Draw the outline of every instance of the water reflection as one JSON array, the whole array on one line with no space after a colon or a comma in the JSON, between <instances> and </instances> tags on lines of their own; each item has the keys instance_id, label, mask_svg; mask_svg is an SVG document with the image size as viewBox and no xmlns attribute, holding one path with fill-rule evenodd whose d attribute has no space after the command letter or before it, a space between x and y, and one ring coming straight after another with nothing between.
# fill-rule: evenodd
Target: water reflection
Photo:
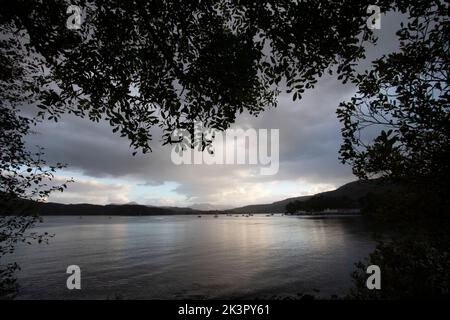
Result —
<instances>
[{"instance_id":1,"label":"water reflection","mask_svg":"<svg viewBox=\"0 0 450 320\"><path fill-rule=\"evenodd\" d=\"M15 257L22 266L19 281L22 288L19 298L96 298L103 299L119 294L126 298L197 298L266 297L274 295L294 295L299 292L307 293L319 288L321 294L326 295L343 292L349 285L349 275L355 262L372 250L373 244L361 217L338 217L322 219L297 217L256 215L248 218L223 216L217 218L206 216L200 219L194 216L145 217L47 217L39 229L56 235L49 245L19 247ZM77 292L69 292L65 287L65 268L70 264L78 264L82 269L83 289Z\"/></svg>"}]
</instances>

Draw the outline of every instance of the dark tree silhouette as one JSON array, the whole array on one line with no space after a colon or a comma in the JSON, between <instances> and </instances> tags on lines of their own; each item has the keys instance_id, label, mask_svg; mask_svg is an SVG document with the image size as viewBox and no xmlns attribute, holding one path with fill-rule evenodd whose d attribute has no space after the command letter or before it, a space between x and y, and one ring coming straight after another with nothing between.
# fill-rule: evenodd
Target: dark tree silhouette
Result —
<instances>
[{"instance_id":1,"label":"dark tree silhouette","mask_svg":"<svg viewBox=\"0 0 450 320\"><path fill-rule=\"evenodd\" d=\"M336 71L344 81L350 74L356 61L364 56L363 43L375 41L371 32L366 26L368 4L379 4L384 11L390 7L390 1L366 1L334 2L302 1L297 3L282 1L194 1L173 3L169 1L72 1L83 10L81 29L72 31L66 28L68 2L64 1L12 1L3 7L0 19L4 36L13 45L2 52L2 69L17 64L26 72L20 75L12 74L10 81L20 80L25 87L30 76L39 85L33 87L34 104L41 108L41 117L56 121L61 114L68 112L97 121L102 118L109 121L114 131L129 138L132 147L150 151L151 127L159 127L164 130L163 143L171 143L170 135L175 128L192 129L195 121L201 121L206 128L227 129L238 114L245 111L256 115L265 109L276 105L276 97L280 90L294 92L293 99L300 99L305 89L312 88L319 77L337 67ZM10 57L6 51L12 51L14 59Z\"/></svg>"},{"instance_id":2,"label":"dark tree silhouette","mask_svg":"<svg viewBox=\"0 0 450 320\"><path fill-rule=\"evenodd\" d=\"M450 115L449 77L450 65L450 25L448 1L420 1L409 9L409 20L397 33L400 40L400 48L398 52L384 56L373 63L373 69L353 78L359 92L348 102L340 103L337 113L343 125L342 134L344 141L340 151L342 161L353 165L353 172L360 178L380 177L402 186L401 193L391 193L377 196L372 195L366 199L366 211L389 232L366 261L358 263L353 276L356 286L350 293L351 298L365 299L434 298L448 298L450 285L450 261L449 251L450 243L449 203ZM379 265L382 271L382 290L368 290L366 286L367 265Z\"/></svg>"},{"instance_id":3,"label":"dark tree silhouette","mask_svg":"<svg viewBox=\"0 0 450 320\"><path fill-rule=\"evenodd\" d=\"M342 134L344 141L340 151L341 159L353 166L353 171L359 178L378 177L388 177L397 181L404 180L408 183L421 183L429 186L437 184L439 188L447 187L450 180L448 159L450 158L450 105L449 101L450 39L449 1L424 1L411 10L409 22L397 32L400 42L399 51L383 57L373 62L373 68L357 76L353 80L358 88L358 93L348 102L341 103L337 112L339 118L343 125Z\"/></svg>"},{"instance_id":4,"label":"dark tree silhouette","mask_svg":"<svg viewBox=\"0 0 450 320\"><path fill-rule=\"evenodd\" d=\"M35 241L39 243L48 240L48 234L40 234L27 231L41 219L30 212L35 203L46 199L52 191L63 191L66 187L66 183L56 184L51 184L54 172L64 166L63 164L49 165L42 159L43 151L39 147L34 154L25 149L23 138L30 130L31 120L19 115L15 109L5 108L0 102L0 223L0 297L7 297L15 294L16 288L14 273L19 267L17 263L1 263L3 256L13 253L17 243L26 243L30 244ZM4 91L0 96L4 97Z\"/></svg>"}]
</instances>

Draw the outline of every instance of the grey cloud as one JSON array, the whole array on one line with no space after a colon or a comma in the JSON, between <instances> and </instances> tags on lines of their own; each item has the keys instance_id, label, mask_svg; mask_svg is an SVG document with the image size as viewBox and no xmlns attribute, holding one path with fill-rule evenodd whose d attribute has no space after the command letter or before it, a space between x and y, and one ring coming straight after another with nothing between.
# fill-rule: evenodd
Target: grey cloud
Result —
<instances>
[{"instance_id":1,"label":"grey cloud","mask_svg":"<svg viewBox=\"0 0 450 320\"><path fill-rule=\"evenodd\" d=\"M61 192L63 193L57 192L53 193L51 197L51 201L56 202L69 204L72 203L78 203L113 204L125 203L129 202L129 197L130 187L124 184L110 184L98 182L93 179L79 179L68 185L69 191ZM53 183L64 183L65 179L62 177L58 177Z\"/></svg>"}]
</instances>

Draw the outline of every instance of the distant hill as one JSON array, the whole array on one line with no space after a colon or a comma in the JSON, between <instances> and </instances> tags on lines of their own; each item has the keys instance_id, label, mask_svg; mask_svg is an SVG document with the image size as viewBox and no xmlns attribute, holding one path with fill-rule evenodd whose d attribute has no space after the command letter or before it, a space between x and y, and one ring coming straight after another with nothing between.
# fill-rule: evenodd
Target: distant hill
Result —
<instances>
[{"instance_id":1,"label":"distant hill","mask_svg":"<svg viewBox=\"0 0 450 320\"><path fill-rule=\"evenodd\" d=\"M234 213L284 213L287 204L294 201L305 201L313 197L324 196L324 197L337 198L347 197L352 200L357 201L366 195L370 192L375 193L380 193L396 189L397 188L391 185L382 184L377 180L367 180L366 181L360 180L348 183L335 190L319 193L315 195L290 198L269 204L265 204L251 205L227 210Z\"/></svg>"},{"instance_id":2,"label":"distant hill","mask_svg":"<svg viewBox=\"0 0 450 320\"><path fill-rule=\"evenodd\" d=\"M315 195L295 197L286 199L269 204L264 204L250 205L227 210L214 210L212 206L206 205L198 205L197 208L203 208L207 210L201 210L195 208L173 207L161 207L141 205L133 203L125 204L121 205L117 204L102 205L82 204L37 203L25 200L18 201L16 206L22 210L25 208L31 213L37 213L41 215L102 215L115 216L180 215L196 214L200 215L205 214L244 213L284 213L287 204L294 201L305 201L314 197L322 196L331 197L347 197L355 201L364 196L369 192L376 193L389 191L396 188L394 186L382 185L376 180L370 180L368 181L357 181L346 184L335 190L321 193Z\"/></svg>"},{"instance_id":3,"label":"distant hill","mask_svg":"<svg viewBox=\"0 0 450 320\"><path fill-rule=\"evenodd\" d=\"M162 215L185 214L196 213L186 207L180 210L157 207L150 207L142 205L132 204L116 205L118 204L110 205L75 204L44 203L40 203L38 207L39 213L43 215L109 215L113 216L118 215Z\"/></svg>"},{"instance_id":4,"label":"distant hill","mask_svg":"<svg viewBox=\"0 0 450 320\"><path fill-rule=\"evenodd\" d=\"M27 200L21 200L16 202L13 206L9 205L8 207L17 207L19 213L27 212L27 213L32 214L36 213L42 215L54 216L65 215L90 215L94 216L98 215L117 216L132 216L165 215L202 214L208 214L208 212L199 211L188 208L179 208L175 207L171 208L166 208L133 204L125 204L121 205L117 204L102 205L86 204L64 204L48 202L50 203L38 203ZM15 215L15 212L10 213Z\"/></svg>"}]
</instances>

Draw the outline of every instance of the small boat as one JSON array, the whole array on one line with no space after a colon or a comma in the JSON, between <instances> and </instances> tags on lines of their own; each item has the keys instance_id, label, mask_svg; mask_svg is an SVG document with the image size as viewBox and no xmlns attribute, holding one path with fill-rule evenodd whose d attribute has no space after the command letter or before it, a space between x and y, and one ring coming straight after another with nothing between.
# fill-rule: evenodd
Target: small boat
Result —
<instances>
[{"instance_id":1,"label":"small boat","mask_svg":"<svg viewBox=\"0 0 450 320\"><path fill-rule=\"evenodd\" d=\"M214 218L218 218L219 217L216 213L216 215L214 215Z\"/></svg>"},{"instance_id":2,"label":"small boat","mask_svg":"<svg viewBox=\"0 0 450 320\"><path fill-rule=\"evenodd\" d=\"M201 218L203 216L199 215L198 218Z\"/></svg>"}]
</instances>

